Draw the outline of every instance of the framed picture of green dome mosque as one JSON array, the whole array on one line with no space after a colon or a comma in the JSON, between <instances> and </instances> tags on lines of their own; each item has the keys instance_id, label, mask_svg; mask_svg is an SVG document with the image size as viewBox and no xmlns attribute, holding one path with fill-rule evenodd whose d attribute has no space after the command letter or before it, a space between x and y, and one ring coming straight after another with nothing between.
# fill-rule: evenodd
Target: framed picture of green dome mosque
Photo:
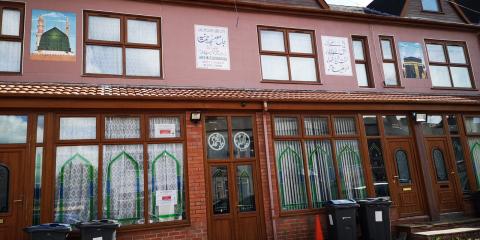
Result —
<instances>
[{"instance_id":1,"label":"framed picture of green dome mosque","mask_svg":"<svg viewBox=\"0 0 480 240\"><path fill-rule=\"evenodd\" d=\"M32 9L32 20L30 54L32 60L61 61L76 61L76 13L48 10Z\"/></svg>"}]
</instances>

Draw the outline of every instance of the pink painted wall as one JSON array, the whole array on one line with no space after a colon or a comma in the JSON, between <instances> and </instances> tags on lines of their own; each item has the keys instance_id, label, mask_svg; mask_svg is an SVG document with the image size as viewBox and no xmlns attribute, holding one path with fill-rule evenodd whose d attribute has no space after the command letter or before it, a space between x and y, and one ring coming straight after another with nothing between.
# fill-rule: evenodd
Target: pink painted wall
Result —
<instances>
[{"instance_id":1,"label":"pink painted wall","mask_svg":"<svg viewBox=\"0 0 480 240\"><path fill-rule=\"evenodd\" d=\"M480 57L479 40L474 32L451 31L431 29L337 21L319 18L308 18L270 14L240 12L238 26L236 26L237 16L234 10L224 10L123 0L92 0L72 1L50 0L26 0L26 16L23 65L23 74L19 76L0 76L0 81L31 82L61 82L91 84L150 85L173 86L248 88L328 90L367 91L388 91L411 92L480 94L476 91L433 90L429 79L424 80L414 79L400 79L405 89L384 89L380 46L378 39L379 35L394 36L396 43L403 41L411 41L423 43L424 39L433 39L465 41L468 46L476 84L480 88ZM103 78L82 76L83 54L83 15L82 10L92 10L162 17L163 70L164 79ZM258 25L308 29L315 30L320 76L323 85L272 83L262 83L257 30ZM77 53L76 62L58 62L29 60L30 38L32 9L43 9L74 12L77 14ZM368 36L369 47L376 89L358 88L355 76L349 77L327 76L324 71L321 43L321 35L348 37L355 35ZM231 71L208 70L195 69L194 24L228 27L229 31L231 63ZM428 65L427 55L424 48L424 55Z\"/></svg>"}]
</instances>

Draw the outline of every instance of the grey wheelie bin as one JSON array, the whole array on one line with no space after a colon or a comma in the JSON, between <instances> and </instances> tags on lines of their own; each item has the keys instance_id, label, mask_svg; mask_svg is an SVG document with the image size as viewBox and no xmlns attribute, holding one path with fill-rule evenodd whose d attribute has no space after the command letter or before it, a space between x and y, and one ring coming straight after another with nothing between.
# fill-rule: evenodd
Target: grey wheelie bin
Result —
<instances>
[{"instance_id":1,"label":"grey wheelie bin","mask_svg":"<svg viewBox=\"0 0 480 240\"><path fill-rule=\"evenodd\" d=\"M328 223L328 240L357 240L356 213L359 206L354 200L331 200L326 203Z\"/></svg>"},{"instance_id":2,"label":"grey wheelie bin","mask_svg":"<svg viewBox=\"0 0 480 240\"><path fill-rule=\"evenodd\" d=\"M103 219L105 220L97 220L86 222L79 222L74 226L80 230L80 234L81 240L116 240L116 231L120 225L117 221Z\"/></svg>"},{"instance_id":3,"label":"grey wheelie bin","mask_svg":"<svg viewBox=\"0 0 480 240\"><path fill-rule=\"evenodd\" d=\"M476 210L476 214L479 218L480 216L480 191L479 191L472 193L472 198L474 203L474 207Z\"/></svg>"},{"instance_id":4,"label":"grey wheelie bin","mask_svg":"<svg viewBox=\"0 0 480 240\"><path fill-rule=\"evenodd\" d=\"M72 231L72 229L69 224L48 223L50 224L33 225L35 226L28 227L23 230L27 233L30 234L32 240L65 240L70 232Z\"/></svg>"},{"instance_id":5,"label":"grey wheelie bin","mask_svg":"<svg viewBox=\"0 0 480 240\"><path fill-rule=\"evenodd\" d=\"M358 201L360 205L359 215L360 223L362 231L362 240L391 240L390 210L391 203L388 199L382 198L372 198Z\"/></svg>"}]
</instances>

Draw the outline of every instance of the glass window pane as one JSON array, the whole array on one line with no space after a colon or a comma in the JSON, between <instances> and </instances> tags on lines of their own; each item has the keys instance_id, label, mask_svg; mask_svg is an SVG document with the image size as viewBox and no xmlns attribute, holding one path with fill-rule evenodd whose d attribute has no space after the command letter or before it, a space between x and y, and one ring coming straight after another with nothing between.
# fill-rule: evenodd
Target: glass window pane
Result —
<instances>
[{"instance_id":1,"label":"glass window pane","mask_svg":"<svg viewBox=\"0 0 480 240\"><path fill-rule=\"evenodd\" d=\"M280 192L281 204L282 210L299 210L308 208L307 191L305 181L305 176L301 145L299 141L275 141L275 151L277 167L277 175Z\"/></svg>"},{"instance_id":2,"label":"glass window pane","mask_svg":"<svg viewBox=\"0 0 480 240\"><path fill-rule=\"evenodd\" d=\"M105 74L120 75L123 73L122 66L122 60L123 56L122 52L122 48L118 47L110 47L98 46L86 45L86 52L85 69L86 73L99 74Z\"/></svg>"},{"instance_id":3,"label":"glass window pane","mask_svg":"<svg viewBox=\"0 0 480 240\"><path fill-rule=\"evenodd\" d=\"M184 152L183 144L179 143L169 143L165 144L148 144L148 156L149 168L148 172L149 190L149 214L151 223L179 220L185 219L186 215L185 210L185 197L184 172L183 168L184 164Z\"/></svg>"},{"instance_id":4,"label":"glass window pane","mask_svg":"<svg viewBox=\"0 0 480 240\"><path fill-rule=\"evenodd\" d=\"M212 117L210 116L206 118L205 125L207 149L207 159L229 159L229 149L227 120L226 117Z\"/></svg>"},{"instance_id":5,"label":"glass window pane","mask_svg":"<svg viewBox=\"0 0 480 240\"><path fill-rule=\"evenodd\" d=\"M36 139L36 143L43 143L44 137L44 115L39 115L37 119Z\"/></svg>"},{"instance_id":6,"label":"glass window pane","mask_svg":"<svg viewBox=\"0 0 480 240\"><path fill-rule=\"evenodd\" d=\"M285 52L284 34L283 32L266 30L262 30L260 31L261 43L261 50L264 51L272 51Z\"/></svg>"},{"instance_id":7,"label":"glass window pane","mask_svg":"<svg viewBox=\"0 0 480 240\"><path fill-rule=\"evenodd\" d=\"M407 116L399 115L386 115L388 116L383 116L383 121L384 125L385 133L388 136L406 136L410 135L409 129L409 125Z\"/></svg>"},{"instance_id":8,"label":"glass window pane","mask_svg":"<svg viewBox=\"0 0 480 240\"><path fill-rule=\"evenodd\" d=\"M295 136L299 135L298 125L298 121L296 117L275 117L274 119L275 131L275 135L278 136Z\"/></svg>"},{"instance_id":9,"label":"glass window pane","mask_svg":"<svg viewBox=\"0 0 480 240\"><path fill-rule=\"evenodd\" d=\"M353 48L355 60L365 60L364 51L364 46L363 41L359 40L354 40L352 41L353 45Z\"/></svg>"},{"instance_id":10,"label":"glass window pane","mask_svg":"<svg viewBox=\"0 0 480 240\"><path fill-rule=\"evenodd\" d=\"M265 80L289 80L287 58L282 56L274 56L263 55L261 56L262 72L262 78Z\"/></svg>"},{"instance_id":11,"label":"glass window pane","mask_svg":"<svg viewBox=\"0 0 480 240\"><path fill-rule=\"evenodd\" d=\"M451 67L450 69L452 76L453 83L454 87L472 88L471 78L470 80L470 74L468 68L464 67Z\"/></svg>"},{"instance_id":12,"label":"glass window pane","mask_svg":"<svg viewBox=\"0 0 480 240\"><path fill-rule=\"evenodd\" d=\"M19 143L17 144L26 143L27 139L27 127L28 117L26 116L2 115L0 115L0 144L12 144Z\"/></svg>"},{"instance_id":13,"label":"glass window pane","mask_svg":"<svg viewBox=\"0 0 480 240\"><path fill-rule=\"evenodd\" d=\"M152 117L149 121L149 126L150 138L176 138L181 137L180 117Z\"/></svg>"},{"instance_id":14,"label":"glass window pane","mask_svg":"<svg viewBox=\"0 0 480 240\"><path fill-rule=\"evenodd\" d=\"M56 154L56 170L55 199L55 222L73 224L82 221L89 221L97 218L97 202L98 146L70 146L66 147L57 147Z\"/></svg>"},{"instance_id":15,"label":"glass window pane","mask_svg":"<svg viewBox=\"0 0 480 240\"><path fill-rule=\"evenodd\" d=\"M398 77L396 68L394 63L383 63L384 79L385 85L388 86L398 86Z\"/></svg>"},{"instance_id":16,"label":"glass window pane","mask_svg":"<svg viewBox=\"0 0 480 240\"><path fill-rule=\"evenodd\" d=\"M368 149L371 167L372 174L374 183L375 192L377 197L389 197L389 190L388 181L384 159L383 155L382 146L380 139L368 139Z\"/></svg>"},{"instance_id":17,"label":"glass window pane","mask_svg":"<svg viewBox=\"0 0 480 240\"><path fill-rule=\"evenodd\" d=\"M381 40L381 44L383 57L384 60L393 60L393 56L392 49L391 41L389 40Z\"/></svg>"},{"instance_id":18,"label":"glass window pane","mask_svg":"<svg viewBox=\"0 0 480 240\"><path fill-rule=\"evenodd\" d=\"M211 183L213 211L214 214L226 214L230 213L229 189L228 176L227 166L216 166L210 168L211 178Z\"/></svg>"},{"instance_id":19,"label":"glass window pane","mask_svg":"<svg viewBox=\"0 0 480 240\"><path fill-rule=\"evenodd\" d=\"M465 157L460 138L458 137L453 137L452 140L453 147L455 158L458 176L461 187L464 193L465 192L469 192L470 190L470 186L467 171L467 167Z\"/></svg>"},{"instance_id":20,"label":"glass window pane","mask_svg":"<svg viewBox=\"0 0 480 240\"><path fill-rule=\"evenodd\" d=\"M104 145L103 152L103 192L104 196L103 205L103 218L118 220L122 225L137 224L144 223L143 215L144 211L144 189L143 185L144 181L143 171L143 145Z\"/></svg>"},{"instance_id":21,"label":"glass window pane","mask_svg":"<svg viewBox=\"0 0 480 240\"><path fill-rule=\"evenodd\" d=\"M367 197L366 185L365 184L364 175L361 157L359 149L359 144L357 140L337 140L335 142L337 163L341 181L341 188L344 198L351 199L363 199Z\"/></svg>"},{"instance_id":22,"label":"glass window pane","mask_svg":"<svg viewBox=\"0 0 480 240\"><path fill-rule=\"evenodd\" d=\"M378 126L377 117L375 116L363 116L363 122L365 127L366 135L369 136L380 136L380 132Z\"/></svg>"},{"instance_id":23,"label":"glass window pane","mask_svg":"<svg viewBox=\"0 0 480 240\"><path fill-rule=\"evenodd\" d=\"M253 183L253 173L251 165L239 165L236 169L237 194L238 204L238 208L240 212L250 212L256 210L255 195L255 191Z\"/></svg>"},{"instance_id":24,"label":"glass window pane","mask_svg":"<svg viewBox=\"0 0 480 240\"><path fill-rule=\"evenodd\" d=\"M459 134L458 124L457 119L455 115L447 115L447 121L450 134L454 135Z\"/></svg>"},{"instance_id":25,"label":"glass window pane","mask_svg":"<svg viewBox=\"0 0 480 240\"><path fill-rule=\"evenodd\" d=\"M34 176L33 207L33 215L32 217L33 225L37 225L40 224L41 202L41 186L42 180L43 158L43 147L36 147L35 154L35 161Z\"/></svg>"},{"instance_id":26,"label":"glass window pane","mask_svg":"<svg viewBox=\"0 0 480 240\"><path fill-rule=\"evenodd\" d=\"M160 50L150 49L140 49L126 48L126 75L131 76L141 76L156 77L160 77Z\"/></svg>"},{"instance_id":27,"label":"glass window pane","mask_svg":"<svg viewBox=\"0 0 480 240\"><path fill-rule=\"evenodd\" d=\"M408 184L412 183L409 166L409 161L407 153L403 150L397 150L395 154L395 161L397 166L398 178L400 184Z\"/></svg>"},{"instance_id":28,"label":"glass window pane","mask_svg":"<svg viewBox=\"0 0 480 240\"><path fill-rule=\"evenodd\" d=\"M120 19L116 18L105 17L95 16L89 16L88 21L88 39L92 40L111 41L120 41Z\"/></svg>"},{"instance_id":29,"label":"glass window pane","mask_svg":"<svg viewBox=\"0 0 480 240\"><path fill-rule=\"evenodd\" d=\"M140 117L105 117L105 139L136 139L140 138L141 130L140 121Z\"/></svg>"},{"instance_id":30,"label":"glass window pane","mask_svg":"<svg viewBox=\"0 0 480 240\"><path fill-rule=\"evenodd\" d=\"M473 116L471 117L465 117L465 122L466 130L468 134L480 134L480 116Z\"/></svg>"},{"instance_id":31,"label":"glass window pane","mask_svg":"<svg viewBox=\"0 0 480 240\"><path fill-rule=\"evenodd\" d=\"M422 122L421 124L423 132L426 135L444 135L443 120L441 115L427 115L427 120L426 122Z\"/></svg>"},{"instance_id":32,"label":"glass window pane","mask_svg":"<svg viewBox=\"0 0 480 240\"><path fill-rule=\"evenodd\" d=\"M311 34L301 33L289 33L289 40L290 52L299 53L305 53L309 54L313 53L312 44L312 39Z\"/></svg>"},{"instance_id":33,"label":"glass window pane","mask_svg":"<svg viewBox=\"0 0 480 240\"><path fill-rule=\"evenodd\" d=\"M446 59L443 45L435 44L426 44L427 49L428 53L429 61L434 62L438 62L445 63L446 61Z\"/></svg>"},{"instance_id":34,"label":"glass window pane","mask_svg":"<svg viewBox=\"0 0 480 240\"><path fill-rule=\"evenodd\" d=\"M312 82L317 81L316 63L315 62L314 58L291 57L290 57L289 59L290 61L291 75L292 79L290 80L299 81L310 81Z\"/></svg>"},{"instance_id":35,"label":"glass window pane","mask_svg":"<svg viewBox=\"0 0 480 240\"><path fill-rule=\"evenodd\" d=\"M432 85L435 87L452 87L451 84L450 76L449 72L448 67L444 66L434 66L430 65L430 69L431 75Z\"/></svg>"},{"instance_id":36,"label":"glass window pane","mask_svg":"<svg viewBox=\"0 0 480 240\"><path fill-rule=\"evenodd\" d=\"M9 212L9 192L10 178L10 174L9 169L6 167L8 166L0 165L0 213L5 213Z\"/></svg>"},{"instance_id":37,"label":"glass window pane","mask_svg":"<svg viewBox=\"0 0 480 240\"><path fill-rule=\"evenodd\" d=\"M439 12L440 10L438 3L438 0L422 0L422 4L423 8L424 11L428 11Z\"/></svg>"},{"instance_id":38,"label":"glass window pane","mask_svg":"<svg viewBox=\"0 0 480 240\"><path fill-rule=\"evenodd\" d=\"M329 135L330 131L329 132L328 119L327 117L305 117L304 119L304 123L305 135L310 136L314 136Z\"/></svg>"},{"instance_id":39,"label":"glass window pane","mask_svg":"<svg viewBox=\"0 0 480 240\"><path fill-rule=\"evenodd\" d=\"M355 135L356 133L356 121L354 117L335 117L334 119L334 123L335 133L338 135Z\"/></svg>"},{"instance_id":40,"label":"glass window pane","mask_svg":"<svg viewBox=\"0 0 480 240\"><path fill-rule=\"evenodd\" d=\"M432 152L432 156L435 167L437 179L437 181L448 181L448 174L443 153L440 149L434 149Z\"/></svg>"},{"instance_id":41,"label":"glass window pane","mask_svg":"<svg viewBox=\"0 0 480 240\"><path fill-rule=\"evenodd\" d=\"M0 56L4 56L0 58L0 72L20 72L21 61L22 47L20 42L6 41L0 41Z\"/></svg>"},{"instance_id":42,"label":"glass window pane","mask_svg":"<svg viewBox=\"0 0 480 240\"><path fill-rule=\"evenodd\" d=\"M449 57L450 63L461 64L465 64L467 63L465 54L464 49L462 46L447 46L448 55Z\"/></svg>"},{"instance_id":43,"label":"glass window pane","mask_svg":"<svg viewBox=\"0 0 480 240\"><path fill-rule=\"evenodd\" d=\"M152 44L156 45L158 43L157 22L151 21L147 21L128 19L127 22L127 35L129 43Z\"/></svg>"},{"instance_id":44,"label":"glass window pane","mask_svg":"<svg viewBox=\"0 0 480 240\"><path fill-rule=\"evenodd\" d=\"M330 141L327 140L323 141L313 140L311 141L305 141L305 152L307 155L307 160L309 172L310 186L310 190L312 194L312 203L314 208L321 208L326 201L338 198L338 194L336 176L332 155L332 151Z\"/></svg>"},{"instance_id":45,"label":"glass window pane","mask_svg":"<svg viewBox=\"0 0 480 240\"><path fill-rule=\"evenodd\" d=\"M365 64L355 64L358 86L363 87L368 87L369 85L367 72Z\"/></svg>"},{"instance_id":46,"label":"glass window pane","mask_svg":"<svg viewBox=\"0 0 480 240\"><path fill-rule=\"evenodd\" d=\"M96 117L60 117L60 140L79 140L92 139L96 139Z\"/></svg>"},{"instance_id":47,"label":"glass window pane","mask_svg":"<svg viewBox=\"0 0 480 240\"><path fill-rule=\"evenodd\" d=\"M234 154L235 158L251 158L255 157L254 139L252 117L232 117L232 130L234 149Z\"/></svg>"},{"instance_id":48,"label":"glass window pane","mask_svg":"<svg viewBox=\"0 0 480 240\"><path fill-rule=\"evenodd\" d=\"M3 9L2 23L1 30L1 35L19 36L20 34L21 14L19 10L5 9Z\"/></svg>"},{"instance_id":49,"label":"glass window pane","mask_svg":"<svg viewBox=\"0 0 480 240\"><path fill-rule=\"evenodd\" d=\"M480 137L470 137L468 140L469 148L471 156L473 162L474 172L476 177L477 183L477 189L480 190Z\"/></svg>"}]
</instances>

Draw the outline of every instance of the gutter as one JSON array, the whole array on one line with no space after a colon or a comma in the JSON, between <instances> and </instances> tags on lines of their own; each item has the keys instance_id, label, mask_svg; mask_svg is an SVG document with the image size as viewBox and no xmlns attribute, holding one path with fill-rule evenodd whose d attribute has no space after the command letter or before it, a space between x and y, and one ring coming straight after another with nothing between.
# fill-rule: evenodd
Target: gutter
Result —
<instances>
[{"instance_id":1,"label":"gutter","mask_svg":"<svg viewBox=\"0 0 480 240\"><path fill-rule=\"evenodd\" d=\"M263 121L263 131L264 135L265 151L267 166L268 186L269 190L270 206L272 222L273 238L274 240L278 239L277 233L276 220L276 216L275 212L273 196L272 181L271 159L269 148L270 142L269 144L268 129L267 124L268 106L268 102L264 100L263 105L263 111L262 115Z\"/></svg>"}]
</instances>

